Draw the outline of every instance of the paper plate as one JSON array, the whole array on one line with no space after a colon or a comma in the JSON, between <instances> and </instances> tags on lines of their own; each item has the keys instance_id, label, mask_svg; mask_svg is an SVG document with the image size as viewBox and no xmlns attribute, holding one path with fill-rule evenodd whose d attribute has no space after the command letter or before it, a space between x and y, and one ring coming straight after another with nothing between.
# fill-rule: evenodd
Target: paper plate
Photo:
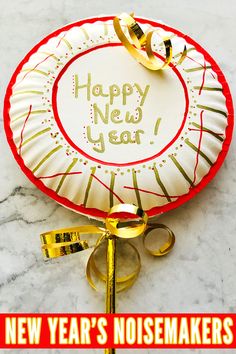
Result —
<instances>
[{"instance_id":1,"label":"paper plate","mask_svg":"<svg viewBox=\"0 0 236 354\"><path fill-rule=\"evenodd\" d=\"M170 27L151 20L140 18L136 19L144 31L152 28L158 28L166 34L170 35L173 48L173 60L168 69L155 72L148 70L134 60L117 38L112 24L113 16L86 19L66 26L49 35L31 50L17 68L9 84L5 100L5 128L8 140L15 157L23 171L37 187L61 204L73 210L95 218L103 218L111 206L118 203L129 203L137 205L151 216L164 212L180 205L190 199L210 181L224 160L231 138L233 126L233 107L228 85L219 67L206 51L189 37ZM164 49L159 37L153 37L153 44L157 57L163 59ZM187 46L187 56L181 65L175 66L185 45Z\"/></svg>"}]
</instances>

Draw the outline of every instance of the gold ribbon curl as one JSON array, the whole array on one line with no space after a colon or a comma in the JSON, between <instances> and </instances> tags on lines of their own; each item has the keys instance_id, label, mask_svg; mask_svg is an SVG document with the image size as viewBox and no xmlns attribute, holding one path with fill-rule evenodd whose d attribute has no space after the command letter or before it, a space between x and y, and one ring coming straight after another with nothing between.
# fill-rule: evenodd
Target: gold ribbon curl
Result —
<instances>
[{"instance_id":1,"label":"gold ribbon curl","mask_svg":"<svg viewBox=\"0 0 236 354\"><path fill-rule=\"evenodd\" d=\"M105 227L89 225L67 228L45 232L40 235L42 247L42 251L45 258L54 258L75 253L94 247L94 248L88 260L86 270L86 275L88 282L92 288L97 289L92 277L92 273L99 279L106 283L107 279L107 274L100 271L97 266L95 260L95 255L104 242L107 242L106 248L111 238L126 241L126 245L131 248L135 255L137 260L134 269L128 275L121 277L116 277L117 292L123 291L133 285L139 274L141 267L141 260L140 255L137 249L130 241L131 238L143 236L143 244L146 251L153 256L161 256L165 255L171 251L175 242L175 235L166 225L154 223L148 224L148 216L142 209L130 204L119 204L114 206L109 211L105 223ZM168 235L168 240L158 249L151 249L147 247L147 240L151 232L160 229L164 229ZM86 234L95 234L99 235L95 246L91 246L87 240L82 240L81 236ZM125 220L123 217L125 214Z\"/></svg>"},{"instance_id":2,"label":"gold ribbon curl","mask_svg":"<svg viewBox=\"0 0 236 354\"><path fill-rule=\"evenodd\" d=\"M121 42L132 56L141 64L147 68L151 70L155 71L167 68L171 62L173 57L172 43L170 37L163 35L161 29L151 29L146 34L135 20L133 14L122 13L121 15L117 16L113 19L113 25L116 33ZM152 40L154 33L161 37L163 43L165 48L165 58L163 64L158 60L152 48ZM175 65L176 66L181 64L185 58L187 54L186 44L182 53L179 60ZM122 28L121 21L124 23L128 30L131 40L131 42L128 38ZM144 49L146 52L146 57L143 53Z\"/></svg>"}]
</instances>

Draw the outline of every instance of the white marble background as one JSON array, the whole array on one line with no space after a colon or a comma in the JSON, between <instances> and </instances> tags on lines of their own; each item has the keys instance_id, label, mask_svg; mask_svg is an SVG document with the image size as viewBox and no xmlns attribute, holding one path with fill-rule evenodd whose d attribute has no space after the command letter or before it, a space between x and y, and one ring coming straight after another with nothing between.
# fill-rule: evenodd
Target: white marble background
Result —
<instances>
[{"instance_id":1,"label":"white marble background","mask_svg":"<svg viewBox=\"0 0 236 354\"><path fill-rule=\"evenodd\" d=\"M118 296L118 311L126 312L236 312L236 200L235 151L236 145L234 141L224 164L217 176L206 189L185 205L161 217L160 221L165 223L176 233L177 241L174 252L164 259L154 259L142 252L142 268L140 277L132 288ZM103 296L93 291L86 282L84 271L88 253L60 259L52 263L44 263L41 255L39 237L40 232L55 228L87 223L87 219L63 208L36 189L24 175L14 160L5 138L1 116L0 147L1 155L0 166L0 312L102 312L104 308ZM232 0L138 0L134 1L90 0L14 0L8 1L0 0L0 104L2 105L6 86L17 64L30 49L44 36L59 27L84 17L100 14L115 14L125 11L133 11L138 15L160 19L190 35L204 47L218 61L230 84L233 96L236 91L236 47L235 43L236 29L236 2ZM64 351L54 350L38 350L37 353L59 353ZM205 353L209 351L193 350L185 350L185 353ZM165 350L164 353L176 353L180 351ZM143 350L142 353L154 353L154 350ZM32 352L23 349L22 353ZM103 351L86 351L92 353Z\"/></svg>"}]
</instances>

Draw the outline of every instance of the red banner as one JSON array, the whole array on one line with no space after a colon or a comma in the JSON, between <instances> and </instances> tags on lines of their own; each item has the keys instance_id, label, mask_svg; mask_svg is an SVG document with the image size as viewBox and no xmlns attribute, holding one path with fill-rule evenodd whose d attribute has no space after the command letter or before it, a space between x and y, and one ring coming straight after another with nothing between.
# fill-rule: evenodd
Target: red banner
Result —
<instances>
[{"instance_id":1,"label":"red banner","mask_svg":"<svg viewBox=\"0 0 236 354\"><path fill-rule=\"evenodd\" d=\"M236 348L236 314L117 314L113 315L99 314L0 314L0 348L141 348L232 348Z\"/></svg>"}]
</instances>

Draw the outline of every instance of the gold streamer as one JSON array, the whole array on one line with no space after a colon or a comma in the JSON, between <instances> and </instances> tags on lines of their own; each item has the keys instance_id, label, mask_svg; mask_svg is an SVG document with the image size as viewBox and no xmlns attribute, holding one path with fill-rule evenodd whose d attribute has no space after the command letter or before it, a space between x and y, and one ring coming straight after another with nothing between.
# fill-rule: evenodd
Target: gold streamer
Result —
<instances>
[{"instance_id":1,"label":"gold streamer","mask_svg":"<svg viewBox=\"0 0 236 354\"><path fill-rule=\"evenodd\" d=\"M148 253L154 256L163 256L171 251L175 242L175 237L173 232L166 226L162 224L148 224L148 216L143 210L133 205L127 204L119 204L114 206L109 211L105 223L105 227L101 227L90 225L62 229L46 232L41 235L42 250L45 258L53 258L79 252L89 248L89 244L87 240L81 240L81 235L86 234L98 234L99 236L92 252L88 260L86 270L86 275L89 285L96 290L96 286L92 278L92 272L98 280L99 279L106 283L106 313L115 313L116 303L116 293L124 290L132 286L139 274L141 266L141 262L140 255L136 247L130 243L130 239L136 237L143 236L143 243L144 247ZM136 256L137 262L134 269L125 276L119 277L116 276L117 270L116 257L117 259L117 238L123 242L126 238L126 243L134 252ZM168 240L157 250L148 248L146 244L148 237L152 231L158 229L164 229L168 235ZM95 260L96 253L105 241L106 243L106 259L107 267L106 274L100 271L97 266ZM115 354L115 348L108 348L104 350L106 354ZM125 215L125 221L121 221L120 217L124 218Z\"/></svg>"},{"instance_id":2,"label":"gold streamer","mask_svg":"<svg viewBox=\"0 0 236 354\"><path fill-rule=\"evenodd\" d=\"M86 272L87 280L92 288L97 289L92 277L92 273L99 279L106 282L108 276L99 270L95 262L95 255L100 247L105 242L109 243L109 239L113 238L126 239L126 245L132 249L136 255L137 263L134 270L125 276L121 277L117 277L116 282L118 286L118 292L122 291L130 287L134 282L138 276L141 266L141 262L140 255L137 249L129 240L132 238L142 236L145 250L150 254L156 256L162 256L170 252L174 245L175 241L175 237L172 231L166 226L162 224L148 223L148 216L143 210L133 205L127 204L118 204L111 208L105 220L105 227L101 227L90 225L86 225L75 227L56 230L51 231L41 234L42 251L45 258L54 258L80 252L94 246L94 248L87 262ZM160 229L164 229L168 235L168 241L157 250L152 250L147 247L147 240L151 232ZM81 236L86 234L95 234L99 235L95 246L89 245L88 240L82 240ZM122 222L118 216L125 213L126 219Z\"/></svg>"},{"instance_id":3,"label":"gold streamer","mask_svg":"<svg viewBox=\"0 0 236 354\"><path fill-rule=\"evenodd\" d=\"M140 26L135 20L132 13L129 15L125 13L120 14L122 15L116 16L113 20L113 25L116 33L121 42L132 56L141 64L147 68L151 70L156 71L168 67L172 60L172 43L170 37L164 36L161 31L157 29L144 33ZM165 48L165 59L163 63L157 60L155 53L152 48L152 38L155 32L157 34L161 37ZM187 54L186 44L182 53L179 60L175 65L176 66L181 64L185 58ZM124 32L121 25L121 20L127 26L131 41L127 37ZM143 48L146 52L146 57L141 50Z\"/></svg>"}]
</instances>

